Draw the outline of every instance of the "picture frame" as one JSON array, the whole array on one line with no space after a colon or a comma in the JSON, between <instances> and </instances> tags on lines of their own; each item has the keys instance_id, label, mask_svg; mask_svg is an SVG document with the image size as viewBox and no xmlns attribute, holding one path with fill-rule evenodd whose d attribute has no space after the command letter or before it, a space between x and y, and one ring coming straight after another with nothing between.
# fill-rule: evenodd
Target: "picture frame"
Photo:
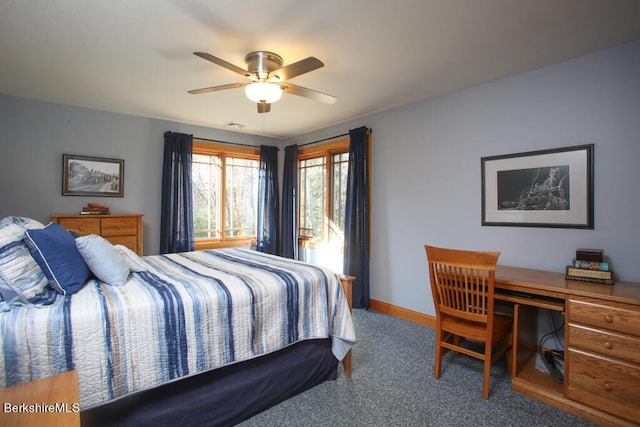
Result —
<instances>
[{"instance_id":1,"label":"picture frame","mask_svg":"<svg viewBox=\"0 0 640 427\"><path fill-rule=\"evenodd\" d=\"M594 144L583 145L486 157L481 157L482 213L482 226L507 226L594 229Z\"/></svg>"},{"instance_id":2,"label":"picture frame","mask_svg":"<svg viewBox=\"0 0 640 427\"><path fill-rule=\"evenodd\" d=\"M118 159L63 154L63 171L62 194L65 196L87 196L110 197L123 197L124 173L124 160Z\"/></svg>"}]
</instances>

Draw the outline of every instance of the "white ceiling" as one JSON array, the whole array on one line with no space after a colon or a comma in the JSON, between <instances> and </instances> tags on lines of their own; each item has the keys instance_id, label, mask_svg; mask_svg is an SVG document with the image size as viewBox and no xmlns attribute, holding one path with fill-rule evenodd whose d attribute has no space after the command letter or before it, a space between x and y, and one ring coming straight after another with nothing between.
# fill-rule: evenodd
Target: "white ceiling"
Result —
<instances>
[{"instance_id":1,"label":"white ceiling","mask_svg":"<svg viewBox=\"0 0 640 427\"><path fill-rule=\"evenodd\" d=\"M640 0L629 0L185 0L1 0L0 5L0 93L122 113L221 128L229 121L248 125L241 132L281 138L293 136L355 118L548 65L640 38ZM292 79L293 83L339 97L332 106L289 94L273 105L270 113L261 115L240 89L190 96L186 90L243 81L242 76L192 55L196 51L205 51L245 69L244 56L255 49L279 53L287 65L312 55L324 62L325 67Z\"/></svg>"}]
</instances>

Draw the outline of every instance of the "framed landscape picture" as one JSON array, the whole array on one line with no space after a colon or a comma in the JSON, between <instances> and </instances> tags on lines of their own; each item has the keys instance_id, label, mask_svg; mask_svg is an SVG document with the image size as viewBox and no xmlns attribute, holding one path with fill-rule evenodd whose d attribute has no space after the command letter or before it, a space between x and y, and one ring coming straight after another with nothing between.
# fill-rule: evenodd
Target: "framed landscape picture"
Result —
<instances>
[{"instance_id":1,"label":"framed landscape picture","mask_svg":"<svg viewBox=\"0 0 640 427\"><path fill-rule=\"evenodd\" d=\"M63 154L63 195L79 196L94 196L123 197L124 171L124 160Z\"/></svg>"},{"instance_id":2,"label":"framed landscape picture","mask_svg":"<svg viewBox=\"0 0 640 427\"><path fill-rule=\"evenodd\" d=\"M482 225L491 226L516 226L594 229L593 172L593 144L586 145L487 157L481 158L482 188Z\"/></svg>"}]
</instances>

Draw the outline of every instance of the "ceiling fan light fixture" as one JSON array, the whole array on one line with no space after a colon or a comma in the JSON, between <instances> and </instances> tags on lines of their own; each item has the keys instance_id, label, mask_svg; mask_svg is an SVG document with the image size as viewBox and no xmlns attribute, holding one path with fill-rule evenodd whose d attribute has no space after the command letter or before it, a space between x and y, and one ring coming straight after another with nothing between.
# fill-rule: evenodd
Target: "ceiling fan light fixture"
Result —
<instances>
[{"instance_id":1,"label":"ceiling fan light fixture","mask_svg":"<svg viewBox=\"0 0 640 427\"><path fill-rule=\"evenodd\" d=\"M269 83L265 82L257 82L249 84L245 88L245 93L248 99L254 102L258 103L262 102L271 103L277 102L281 98L283 91L279 85Z\"/></svg>"}]
</instances>

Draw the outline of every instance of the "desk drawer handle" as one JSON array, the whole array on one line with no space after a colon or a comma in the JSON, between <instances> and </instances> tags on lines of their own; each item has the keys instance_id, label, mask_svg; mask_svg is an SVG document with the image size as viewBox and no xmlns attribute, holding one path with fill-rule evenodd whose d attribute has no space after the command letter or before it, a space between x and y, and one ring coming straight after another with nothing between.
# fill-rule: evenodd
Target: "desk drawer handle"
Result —
<instances>
[{"instance_id":1,"label":"desk drawer handle","mask_svg":"<svg viewBox=\"0 0 640 427\"><path fill-rule=\"evenodd\" d=\"M613 319L611 315L606 315L604 318L605 322L608 323L612 323L613 321Z\"/></svg>"},{"instance_id":2,"label":"desk drawer handle","mask_svg":"<svg viewBox=\"0 0 640 427\"><path fill-rule=\"evenodd\" d=\"M611 350L613 347L613 345L609 342L605 342L604 345L605 348Z\"/></svg>"},{"instance_id":3,"label":"desk drawer handle","mask_svg":"<svg viewBox=\"0 0 640 427\"><path fill-rule=\"evenodd\" d=\"M613 391L613 386L609 383L605 383L605 384L604 388L608 391L610 392Z\"/></svg>"}]
</instances>

